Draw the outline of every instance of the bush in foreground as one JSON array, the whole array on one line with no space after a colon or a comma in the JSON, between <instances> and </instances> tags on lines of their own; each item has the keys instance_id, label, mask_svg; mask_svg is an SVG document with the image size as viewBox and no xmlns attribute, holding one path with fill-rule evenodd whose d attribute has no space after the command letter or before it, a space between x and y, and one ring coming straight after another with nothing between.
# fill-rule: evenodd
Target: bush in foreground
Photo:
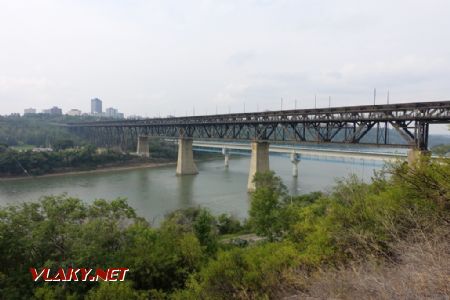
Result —
<instances>
[{"instance_id":1,"label":"bush in foreground","mask_svg":"<svg viewBox=\"0 0 450 300\"><path fill-rule=\"evenodd\" d=\"M39 202L0 208L0 298L5 299L81 299L85 297L97 299L113 296L118 299L275 299L288 295L328 297L363 297L370 292L375 297L409 297L413 291L425 297L448 297L447 266L450 214L450 168L448 159L433 161L424 158L414 166L400 165L389 168L385 173L374 176L372 183L366 184L353 177L338 182L330 194L316 193L295 197L287 195L280 179L272 173L258 174L259 187L252 197L248 226L255 232L266 237L265 241L238 246L221 241L220 235L239 232L243 227L229 216L214 217L208 210L197 208L175 211L167 216L159 228L153 228L120 198L112 201L97 200L90 204L65 195L42 198ZM130 271L124 283L47 284L32 282L28 267L54 267L70 265L85 267L129 267ZM421 287L411 274L429 284ZM370 283L371 278L381 283ZM383 275L389 280L382 282Z\"/></svg>"}]
</instances>

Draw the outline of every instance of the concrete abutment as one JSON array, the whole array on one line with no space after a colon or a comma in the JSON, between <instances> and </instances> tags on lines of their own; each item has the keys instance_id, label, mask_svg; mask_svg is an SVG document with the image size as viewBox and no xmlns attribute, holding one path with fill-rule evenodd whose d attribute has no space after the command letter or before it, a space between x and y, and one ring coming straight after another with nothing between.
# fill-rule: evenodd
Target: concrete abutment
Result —
<instances>
[{"instance_id":1,"label":"concrete abutment","mask_svg":"<svg viewBox=\"0 0 450 300\"><path fill-rule=\"evenodd\" d=\"M423 156L431 155L431 152L426 150L422 150L415 148L411 148L413 149L408 150L407 155L407 161L409 166L414 166L419 159Z\"/></svg>"},{"instance_id":2,"label":"concrete abutment","mask_svg":"<svg viewBox=\"0 0 450 300\"><path fill-rule=\"evenodd\" d=\"M137 155L144 157L148 157L150 156L149 147L149 136L140 136L138 137L137 148Z\"/></svg>"},{"instance_id":3,"label":"concrete abutment","mask_svg":"<svg viewBox=\"0 0 450 300\"><path fill-rule=\"evenodd\" d=\"M178 141L178 156L176 172L177 175L193 175L198 174L198 170L195 164L193 157L193 138L180 138Z\"/></svg>"},{"instance_id":4,"label":"concrete abutment","mask_svg":"<svg viewBox=\"0 0 450 300\"><path fill-rule=\"evenodd\" d=\"M269 164L269 142L263 141L253 141L251 144L251 154L250 167L248 181L248 191L251 192L255 191L256 187L255 182L253 181L255 173L261 173L270 171Z\"/></svg>"}]
</instances>

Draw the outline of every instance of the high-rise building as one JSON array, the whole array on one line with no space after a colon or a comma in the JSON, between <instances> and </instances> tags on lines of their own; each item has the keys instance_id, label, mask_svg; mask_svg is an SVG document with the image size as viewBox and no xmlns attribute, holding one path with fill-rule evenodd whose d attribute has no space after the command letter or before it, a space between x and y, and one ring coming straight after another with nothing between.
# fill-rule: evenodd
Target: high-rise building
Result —
<instances>
[{"instance_id":1,"label":"high-rise building","mask_svg":"<svg viewBox=\"0 0 450 300\"><path fill-rule=\"evenodd\" d=\"M93 98L92 100L91 98L91 114L101 114L102 112L102 102L101 100L97 98Z\"/></svg>"},{"instance_id":2,"label":"high-rise building","mask_svg":"<svg viewBox=\"0 0 450 300\"><path fill-rule=\"evenodd\" d=\"M32 108L29 108L24 110L24 115L27 115L36 114L36 109Z\"/></svg>"}]
</instances>

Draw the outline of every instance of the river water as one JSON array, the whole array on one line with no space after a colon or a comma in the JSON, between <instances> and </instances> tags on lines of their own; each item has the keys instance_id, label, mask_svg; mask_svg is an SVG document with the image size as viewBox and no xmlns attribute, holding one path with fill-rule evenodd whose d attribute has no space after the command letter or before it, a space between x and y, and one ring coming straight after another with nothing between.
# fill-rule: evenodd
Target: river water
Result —
<instances>
[{"instance_id":1,"label":"river water","mask_svg":"<svg viewBox=\"0 0 450 300\"><path fill-rule=\"evenodd\" d=\"M89 203L97 198L112 199L119 197L126 197L129 203L139 214L155 224L159 223L165 214L178 208L201 205L208 208L214 213L230 213L239 218L246 218L249 205L249 198L247 192L247 185L249 165L250 161L248 156L232 156L230 160L230 166L227 170L223 165L223 160L215 160L198 162L199 175L190 176L175 176L175 166L117 171L93 174L69 175L8 181L0 181L0 205L36 200L43 195L67 193L71 196L78 197ZM270 155L270 167L281 178L292 194L300 194L316 191L327 191L331 189L336 179L348 176L352 173L366 181L370 180L374 170L380 169L383 164L370 161L362 161L348 162L318 159L303 159L299 164L299 178L292 177L292 165L288 156Z\"/></svg>"}]
</instances>

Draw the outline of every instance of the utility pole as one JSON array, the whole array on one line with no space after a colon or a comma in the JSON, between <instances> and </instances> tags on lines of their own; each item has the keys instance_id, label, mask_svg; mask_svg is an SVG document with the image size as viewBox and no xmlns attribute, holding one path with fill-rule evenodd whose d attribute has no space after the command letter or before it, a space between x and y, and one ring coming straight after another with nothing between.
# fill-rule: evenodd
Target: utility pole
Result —
<instances>
[{"instance_id":1,"label":"utility pole","mask_svg":"<svg viewBox=\"0 0 450 300\"><path fill-rule=\"evenodd\" d=\"M377 104L376 103L376 88L374 88L374 92L373 105Z\"/></svg>"},{"instance_id":2,"label":"utility pole","mask_svg":"<svg viewBox=\"0 0 450 300\"><path fill-rule=\"evenodd\" d=\"M389 100L390 94L388 89L387 94L387 104L389 104Z\"/></svg>"},{"instance_id":3,"label":"utility pole","mask_svg":"<svg viewBox=\"0 0 450 300\"><path fill-rule=\"evenodd\" d=\"M315 94L314 108L316 109L317 108L317 104L316 106L317 102L317 95Z\"/></svg>"},{"instance_id":4,"label":"utility pole","mask_svg":"<svg viewBox=\"0 0 450 300\"><path fill-rule=\"evenodd\" d=\"M331 96L329 96L329 110L331 107Z\"/></svg>"}]
</instances>

